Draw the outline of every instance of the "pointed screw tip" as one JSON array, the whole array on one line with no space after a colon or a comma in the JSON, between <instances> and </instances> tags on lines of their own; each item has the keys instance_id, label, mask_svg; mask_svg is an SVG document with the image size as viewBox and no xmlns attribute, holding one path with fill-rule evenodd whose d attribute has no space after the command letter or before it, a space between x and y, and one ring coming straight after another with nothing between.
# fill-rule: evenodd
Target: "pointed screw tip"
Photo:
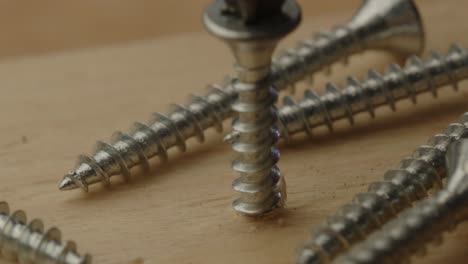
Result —
<instances>
[{"instance_id":1,"label":"pointed screw tip","mask_svg":"<svg viewBox=\"0 0 468 264\"><path fill-rule=\"evenodd\" d=\"M68 177L65 176L62 181L61 181L59 185L59 189L62 191L69 190L71 190L79 188L79 187L73 180Z\"/></svg>"}]
</instances>

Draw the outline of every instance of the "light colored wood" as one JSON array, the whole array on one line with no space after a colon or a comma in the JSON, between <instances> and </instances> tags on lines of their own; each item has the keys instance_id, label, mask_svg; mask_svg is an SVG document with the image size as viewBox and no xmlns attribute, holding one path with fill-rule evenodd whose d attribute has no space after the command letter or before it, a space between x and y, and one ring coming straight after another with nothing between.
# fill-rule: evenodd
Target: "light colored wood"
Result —
<instances>
[{"instance_id":1,"label":"light colored wood","mask_svg":"<svg viewBox=\"0 0 468 264\"><path fill-rule=\"evenodd\" d=\"M281 145L282 158L279 164L288 181L289 197L287 208L275 218L258 220L236 215L229 205L236 195L229 187L235 176L228 166L233 155L228 145L220 143L222 136L209 131L205 145L190 141L190 152L182 154L171 151L170 162L164 165L155 163L150 175L136 177L131 184L115 182L110 190L94 187L88 195L78 191L58 192L57 184L63 174L73 166L73 160L81 153L88 153L96 139L109 139L113 130L126 129L133 120L146 120L152 111L165 111L170 102L183 102L189 93L203 93L207 81L217 81L231 69L232 58L224 44L205 33L189 33L147 41L20 58L0 63L0 121L0 151L1 199L8 201L13 209L24 209L31 218L42 217L47 226L56 225L64 231L64 238L77 240L81 252L92 252L96 263L276 263L291 263L296 249L308 235L311 228L352 197L354 193L365 190L368 183L381 178L386 170L395 166L432 135L443 129L467 109L468 83L463 82L457 94L447 87L442 90L437 101L426 95L420 97L418 105L414 106L405 101L398 104L398 111L394 114L388 109L379 109L374 122L365 114L358 116L356 127L350 128L346 122L340 122L334 135L320 130L312 141L300 135L288 146ZM419 4L428 29L428 46L445 52L453 39L468 47L468 24L464 22L467 3L460 0L441 1L427 0ZM348 73L362 77L370 66L380 69L393 60L387 53L368 53L350 58L350 67L334 66L332 77L318 76L315 88L321 90L326 80L332 80L340 84ZM468 227L462 226L446 238L446 243L416 263L465 263ZM303 27L281 45L290 47L294 41L348 17L344 14L320 16L305 19Z\"/></svg>"},{"instance_id":2,"label":"light colored wood","mask_svg":"<svg viewBox=\"0 0 468 264\"><path fill-rule=\"evenodd\" d=\"M201 14L204 7L210 0L194 0L186 1L160 0L156 1L152 0L81 0L77 1L69 0L14 1L2 0L0 4L0 52L0 58L8 58L33 54L54 52L58 50L65 50L106 45L117 42L128 42L134 40L148 39L185 32L204 31L201 21ZM311 1L301 0L301 5L306 13L311 16L355 8L361 0L346 0Z\"/></svg>"}]
</instances>

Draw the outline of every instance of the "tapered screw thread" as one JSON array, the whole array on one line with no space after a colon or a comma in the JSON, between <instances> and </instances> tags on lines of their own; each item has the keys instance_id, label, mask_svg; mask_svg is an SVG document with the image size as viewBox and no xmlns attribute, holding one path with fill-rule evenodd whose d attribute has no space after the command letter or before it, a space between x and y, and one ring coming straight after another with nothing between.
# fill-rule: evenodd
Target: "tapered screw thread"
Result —
<instances>
[{"instance_id":1,"label":"tapered screw thread","mask_svg":"<svg viewBox=\"0 0 468 264\"><path fill-rule=\"evenodd\" d=\"M343 118L348 119L350 124L354 124L354 115L363 112L368 112L374 119L376 107L387 105L395 111L397 101L409 98L416 104L418 94L429 92L436 98L438 89L450 83L457 91L457 83L468 77L468 53L465 49L453 44L447 55L443 56L434 51L426 61L414 56L408 59L404 68L400 68L397 64L391 64L383 75L373 70L369 71L368 78L361 82L349 76L345 86L341 89L331 83L327 84L325 94L319 95L311 90L305 90L304 99L298 102L287 96L283 100L284 105L280 111L279 119L282 136L287 140L293 134L304 131L311 135L312 129L318 126L326 125L332 131L334 122Z\"/></svg>"},{"instance_id":2,"label":"tapered screw thread","mask_svg":"<svg viewBox=\"0 0 468 264\"><path fill-rule=\"evenodd\" d=\"M426 254L428 245L432 243L440 243L444 232L451 231L460 221L457 217L456 209L461 205L459 200L460 196L454 195L450 191L443 190L428 198L423 201L418 202L415 206L404 211L395 219L386 224L382 229L370 235L365 241L358 244L349 251L337 258L334 263L343 264L361 264L384 263L409 263L412 256Z\"/></svg>"},{"instance_id":3,"label":"tapered screw thread","mask_svg":"<svg viewBox=\"0 0 468 264\"><path fill-rule=\"evenodd\" d=\"M295 0L265 1L256 0L245 2L241 0L234 0L234 4L254 12L249 15L249 23L242 17L223 12L222 1L214 1L204 10L203 21L208 31L228 44L235 58L237 78L233 81L233 86L238 95L232 105L232 109L237 115L232 124L232 132L229 137L232 148L238 155L232 163L232 169L241 175L232 184L233 189L240 193L240 197L235 200L232 205L237 212L247 215L254 216L261 215L283 205L286 190L284 185L279 185L281 175L276 164L279 159L279 150L275 147L280 135L276 126L277 118L277 110L275 106L278 97L277 88L273 86L271 77L272 61L272 55L279 41L297 27L301 20L301 11ZM266 11L268 5L272 10ZM240 12L245 14L250 12Z\"/></svg>"},{"instance_id":4,"label":"tapered screw thread","mask_svg":"<svg viewBox=\"0 0 468 264\"><path fill-rule=\"evenodd\" d=\"M91 264L91 259L90 255L81 256L76 251L76 246L74 242L68 241L65 243L61 243L61 232L56 228L51 228L44 233L42 220L35 219L27 223L26 214L22 211L16 211L10 215L8 203L4 202L0 202L0 249L3 256L10 260L15 260L22 264L32 263L43 264L48 264L52 263L61 264Z\"/></svg>"},{"instance_id":5,"label":"tapered screw thread","mask_svg":"<svg viewBox=\"0 0 468 264\"><path fill-rule=\"evenodd\" d=\"M279 188L278 183L280 179L280 171L276 164L279 159L279 151L276 147L276 143L279 137L279 133L275 125L277 120L277 111L274 105L277 99L277 93L275 88L270 85L268 75L256 81L244 81L240 79L235 81L234 86L238 91L239 96L232 106L234 110L238 113L238 117L233 121L233 131L234 139L231 141L233 150L239 154L237 158L232 162L232 166L233 170L239 173L240 177L235 180L232 185L234 190L240 193L240 197L233 202L233 208L237 211L249 215L260 215L280 206L285 196L284 189ZM248 69L237 69L242 72Z\"/></svg>"},{"instance_id":6,"label":"tapered screw thread","mask_svg":"<svg viewBox=\"0 0 468 264\"><path fill-rule=\"evenodd\" d=\"M296 263L303 264L330 263L335 257L354 244L362 240L369 234L387 222L400 212L410 206L416 201L425 198L431 190L442 188L442 181L447 175L445 163L445 154L450 143L468 134L468 113L465 113L458 121L449 125L443 132L432 137L427 144L417 148L412 157L403 159L398 169L389 170L385 174L383 180L371 183L367 192L357 194L351 203L345 205L332 215L317 229L313 233L312 237L307 241L299 252Z\"/></svg>"},{"instance_id":7,"label":"tapered screw thread","mask_svg":"<svg viewBox=\"0 0 468 264\"><path fill-rule=\"evenodd\" d=\"M111 176L122 175L125 179L129 179L131 175L130 169L137 166L148 170L149 159L158 156L161 161L166 161L168 157L168 150L176 146L181 152L186 150L186 141L195 136L200 142L204 142L204 131L213 127L219 132L223 130L222 122L234 115L231 106L237 97L237 93L232 86L232 79L222 85L209 85L211 91L204 96L193 96L191 102L186 105L176 105L174 109L166 115L159 113L155 113L150 124L136 123L130 133L116 132L113 137L111 143L97 142L95 153L91 156L83 155L79 157L76 168L65 176L59 187L63 190L73 189L79 187L86 191L88 190L88 185L99 182L109 185ZM303 79L341 59L345 59L351 55L366 48L363 43L367 35L359 34L348 26L344 25L335 28L329 32L318 34L312 38L298 43L297 47L284 51L273 63L270 78L273 85L280 90L290 87L294 92L294 84ZM365 32L368 30L360 29Z\"/></svg>"},{"instance_id":8,"label":"tapered screw thread","mask_svg":"<svg viewBox=\"0 0 468 264\"><path fill-rule=\"evenodd\" d=\"M174 110L167 115L160 113L154 113L148 125L138 122L134 124L130 133L115 132L110 144L103 142L97 142L95 153L91 157L84 155L79 157L76 169L65 176L61 187L67 188L66 183L72 184L72 188L78 186L87 191L89 185L100 181L105 185L110 185L111 176L122 174L127 181L131 176L131 168L138 166L147 171L149 167L149 159L157 155L162 162L168 161L168 150L175 146L182 152L186 151L186 141L190 138L195 136L200 142L204 142L204 130L214 126L220 133L222 129L222 122L232 115L231 105L237 95L230 84L223 89L212 84L210 93L206 96L193 96L192 102L186 106L176 104L172 106Z\"/></svg>"}]
</instances>

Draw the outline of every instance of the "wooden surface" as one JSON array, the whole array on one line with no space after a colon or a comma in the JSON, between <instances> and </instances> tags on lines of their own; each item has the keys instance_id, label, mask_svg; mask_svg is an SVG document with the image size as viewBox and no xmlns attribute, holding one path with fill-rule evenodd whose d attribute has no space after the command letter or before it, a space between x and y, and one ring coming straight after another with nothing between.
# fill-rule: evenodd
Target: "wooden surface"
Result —
<instances>
[{"instance_id":1,"label":"wooden surface","mask_svg":"<svg viewBox=\"0 0 468 264\"><path fill-rule=\"evenodd\" d=\"M98 0L81 0L77 1L71 0L11 1L0 1L0 54L0 58L12 57L74 49L85 47L101 46L135 40L147 39L186 32L203 31L204 27L201 22L201 13L204 7L211 0L192 0L184 2L171 0ZM336 0L318 1L298 0L308 16L322 15L354 8L359 4L361 0Z\"/></svg>"},{"instance_id":2,"label":"wooden surface","mask_svg":"<svg viewBox=\"0 0 468 264\"><path fill-rule=\"evenodd\" d=\"M2 199L8 201L13 209L24 209L30 217L42 217L47 226L56 225L64 231L64 238L76 240L81 251L94 254L94 263L291 263L295 251L309 233L324 217L352 198L354 193L365 190L369 182L382 178L385 171L397 165L400 160L467 110L468 82L461 83L458 94L447 87L440 91L440 99L434 100L429 95L421 96L416 107L405 101L398 104L398 111L394 114L388 109L378 109L376 121L364 114L358 116L356 127L350 128L346 122L340 122L334 135L321 130L313 140L298 135L289 146L281 145L282 158L279 164L288 181L289 199L287 207L275 218L255 220L235 214L229 205L236 195L229 187L235 176L228 166L233 155L228 145L220 143L222 136L209 131L205 145L190 141L188 153L170 152L170 163L163 165L155 163L150 175L138 175L130 185L116 181L110 190L95 186L88 195L79 191L59 192L56 185L65 172L71 169L78 154L88 153L96 140L109 138L113 130L124 130L135 120L147 120L151 111L166 111L168 103L185 101L189 93L204 93L207 82L220 80L225 73L231 72L232 58L225 45L203 32L180 34L136 42L9 59L0 63L0 106L0 167ZM427 27L428 47L446 52L452 40L468 47L468 25L465 21L467 2L460 0L441 1L427 0L418 2ZM336 64L331 77L319 76L315 88L320 91L327 79L341 84L347 74L363 77L369 67L381 69L394 59L387 54L374 52L352 57L348 68ZM465 224L447 237L446 242L417 263L465 263L468 228ZM281 45L286 47L320 29L324 29L349 17L349 11L338 14L307 17L300 29Z\"/></svg>"}]
</instances>

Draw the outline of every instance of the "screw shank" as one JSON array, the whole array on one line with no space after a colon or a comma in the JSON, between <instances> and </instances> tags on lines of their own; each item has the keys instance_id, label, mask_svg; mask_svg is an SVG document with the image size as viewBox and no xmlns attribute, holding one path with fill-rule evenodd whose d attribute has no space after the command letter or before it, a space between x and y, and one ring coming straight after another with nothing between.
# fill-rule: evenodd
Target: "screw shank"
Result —
<instances>
[{"instance_id":1,"label":"screw shank","mask_svg":"<svg viewBox=\"0 0 468 264\"><path fill-rule=\"evenodd\" d=\"M458 120L450 124L443 132L434 136L424 145L418 148L411 157L402 160L399 167L386 172L383 180L371 183L367 192L357 194L352 202L342 207L334 214L330 216L320 228L316 229L312 236L308 239L299 253L297 259L297 264L324 263L329 263L349 247L364 239L369 234L393 219L398 213L409 207L416 201L426 198L431 190L442 188L442 179L448 176L445 161L445 155L450 144L464 136L468 133L468 113L466 113ZM379 262L367 262L371 263L381 263Z\"/></svg>"},{"instance_id":2,"label":"screw shank","mask_svg":"<svg viewBox=\"0 0 468 264\"><path fill-rule=\"evenodd\" d=\"M404 211L395 219L384 225L382 229L372 234L365 240L356 245L349 251L335 261L335 263L404 263L413 255L418 252L426 252L426 246L431 242L440 240L443 233L451 230L460 222L466 220L468 209L468 190L466 187L468 152L468 140L465 133L463 137L451 143L447 148L446 155L446 165L448 176L447 184L444 189L438 192L433 196L418 203L412 208Z\"/></svg>"},{"instance_id":3,"label":"screw shank","mask_svg":"<svg viewBox=\"0 0 468 264\"><path fill-rule=\"evenodd\" d=\"M468 192L468 139L462 139L450 145L446 157L446 161L448 169L449 177L447 181L447 190L456 193L461 193Z\"/></svg>"},{"instance_id":4,"label":"screw shank","mask_svg":"<svg viewBox=\"0 0 468 264\"><path fill-rule=\"evenodd\" d=\"M431 242L440 240L442 233L452 230L458 222L456 215L461 206L464 206L457 197L452 195L449 191L441 191L433 196L417 204L414 207L402 212L400 216L386 224L382 229L372 234L364 241L356 245L348 252L332 263L339 264L389 263L408 263L409 258L413 255L419 252L426 252L426 248Z\"/></svg>"},{"instance_id":5,"label":"screw shank","mask_svg":"<svg viewBox=\"0 0 468 264\"><path fill-rule=\"evenodd\" d=\"M363 81L358 81L352 78L348 78L346 85L340 89L332 84L328 84L325 93L319 96L311 91L306 91L306 97L297 103L293 101L280 109L280 119L283 136L288 136L324 125L331 127L333 122L346 118L352 122L354 115L363 112L369 112L373 117L375 108L386 105L395 109L395 102L405 99L410 98L415 102L418 94L430 92L437 97L437 90L451 83L456 88L457 82L468 78L468 52L464 49L453 46L447 55L443 56L436 53L424 61L414 57L408 60L406 65L403 69L395 64L389 67L386 73L382 75L374 71L370 72L368 78Z\"/></svg>"},{"instance_id":6,"label":"screw shank","mask_svg":"<svg viewBox=\"0 0 468 264\"><path fill-rule=\"evenodd\" d=\"M0 237L2 242L0 246L1 251L5 258L12 260L16 260L20 263L55 264L91 264L91 259L89 255L80 256L77 252L73 242L62 243L60 231L56 228L52 228L43 233L43 226L42 221L37 219L33 220L29 223L26 222L26 214L22 211L17 211L10 215L9 212L8 204L4 202L0 202Z\"/></svg>"},{"instance_id":7,"label":"screw shank","mask_svg":"<svg viewBox=\"0 0 468 264\"><path fill-rule=\"evenodd\" d=\"M278 12L265 12L258 9L263 1L246 1L238 0L238 6L244 19L221 12L219 1L214 1L206 10L204 16L205 25L210 32L227 42L231 49L237 62L236 69L238 78L232 82L239 98L232 104L232 109L239 114L233 122L233 134L238 135L232 143L234 149L238 154L232 165L234 171L239 173L240 177L233 182L233 188L241 194L239 198L233 202L233 207L236 211L248 215L260 215L279 207L283 196L277 187L279 180L279 171L276 166L279 156L276 144L278 132L275 125L277 118L277 112L274 104L277 98L276 89L271 84L270 74L271 64L271 57L278 41L297 26L301 19L300 10L294 0L278 1L273 1L268 4L269 9L274 9ZM245 23L246 16L249 23ZM277 7L281 4L282 8Z\"/></svg>"}]
</instances>

